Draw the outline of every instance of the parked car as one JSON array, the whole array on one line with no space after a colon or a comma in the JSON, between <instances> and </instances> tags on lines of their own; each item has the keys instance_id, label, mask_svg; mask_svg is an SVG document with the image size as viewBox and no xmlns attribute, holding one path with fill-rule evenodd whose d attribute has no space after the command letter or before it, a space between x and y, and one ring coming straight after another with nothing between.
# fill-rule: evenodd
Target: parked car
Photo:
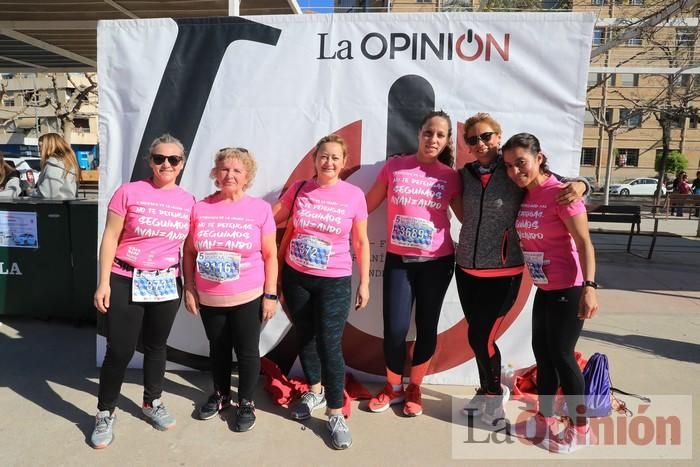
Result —
<instances>
[{"instance_id":1,"label":"parked car","mask_svg":"<svg viewBox=\"0 0 700 467\"><path fill-rule=\"evenodd\" d=\"M641 178L633 178L627 179L620 183L611 185L609 189L610 194L625 196L632 195L654 195L657 189L658 181L656 178L640 177ZM662 185L661 190L663 196L666 192L666 188Z\"/></svg>"},{"instance_id":2,"label":"parked car","mask_svg":"<svg viewBox=\"0 0 700 467\"><path fill-rule=\"evenodd\" d=\"M589 183L591 188L591 192L597 192L602 191L602 187L597 181L595 177L591 176L586 176L582 177L585 178L588 182Z\"/></svg>"},{"instance_id":3,"label":"parked car","mask_svg":"<svg viewBox=\"0 0 700 467\"><path fill-rule=\"evenodd\" d=\"M3 159L20 173L20 179L27 182L32 187L38 179L39 174L41 170L40 161L39 157L12 155L6 154Z\"/></svg>"}]
</instances>

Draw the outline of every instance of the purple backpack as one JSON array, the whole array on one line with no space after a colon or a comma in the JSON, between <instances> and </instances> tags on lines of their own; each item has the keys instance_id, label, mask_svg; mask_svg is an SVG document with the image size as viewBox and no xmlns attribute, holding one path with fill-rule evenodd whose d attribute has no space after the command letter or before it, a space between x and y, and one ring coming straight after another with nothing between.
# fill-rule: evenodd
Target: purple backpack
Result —
<instances>
[{"instance_id":1,"label":"purple backpack","mask_svg":"<svg viewBox=\"0 0 700 467\"><path fill-rule=\"evenodd\" d=\"M613 408L613 398L616 401L618 410L632 416L632 411L628 409L625 403L617 399L612 393L615 392L636 398L651 404L651 400L647 397L632 393L626 392L612 386L607 355L595 352L587 362L582 372L585 384L584 397L584 403L586 407L586 417L603 417L611 415ZM567 410L566 402L563 403L563 413L566 414Z\"/></svg>"},{"instance_id":2,"label":"purple backpack","mask_svg":"<svg viewBox=\"0 0 700 467\"><path fill-rule=\"evenodd\" d=\"M591 356L583 370L583 374L585 385L584 401L586 408L586 415L589 417L601 417L610 415L612 411L611 393L612 387L610 376L608 359L606 355L596 352Z\"/></svg>"}]
</instances>

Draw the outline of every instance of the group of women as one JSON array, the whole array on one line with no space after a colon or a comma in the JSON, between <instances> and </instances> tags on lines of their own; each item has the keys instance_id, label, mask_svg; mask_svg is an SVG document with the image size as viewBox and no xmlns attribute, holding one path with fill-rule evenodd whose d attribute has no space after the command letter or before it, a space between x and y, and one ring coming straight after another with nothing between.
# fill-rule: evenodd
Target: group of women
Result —
<instances>
[{"instance_id":1,"label":"group of women","mask_svg":"<svg viewBox=\"0 0 700 467\"><path fill-rule=\"evenodd\" d=\"M62 136L56 133L48 133L41 135L38 141L41 169L39 176L34 186L30 186L27 182L21 180L19 172L4 160L0 152L0 199L14 199L26 195L37 198L56 199L73 199L77 197L78 191L78 182L80 175L80 168L74 151Z\"/></svg>"},{"instance_id":2,"label":"group of women","mask_svg":"<svg viewBox=\"0 0 700 467\"><path fill-rule=\"evenodd\" d=\"M463 137L475 161L455 171L450 117L440 110L426 115L419 128L417 153L388 158L368 194L340 178L348 157L345 141L335 134L320 139L313 153L315 177L294 183L273 206L244 192L253 183L257 163L245 148L225 148L217 152L211 174L218 191L198 202L175 183L187 159L180 141L167 134L153 141L148 158L153 177L121 186L111 199L100 254L100 275L94 305L107 316L107 349L101 373L93 447L104 448L113 440L114 411L126 367L142 334L144 361L143 416L158 429L172 428L176 421L161 401L167 337L183 295L180 277L184 278L184 299L188 312L200 315L209 340L214 392L198 409L200 419L212 418L231 403L231 350L236 351L239 373L235 431L249 431L255 424L254 390L260 369L258 346L261 322L275 314L279 291L299 337L299 358L310 389L289 409L292 419L308 419L315 410L326 408L331 444L341 450L351 446L352 436L342 412L345 370L341 341L351 304L358 311L369 303L369 267L368 214L387 201L387 243L383 279L384 352L387 383L368 403L371 412L382 412L399 403L405 416L422 415L421 385L436 348L438 322L444 297L455 270L459 295L469 327L468 341L477 358L480 386L464 412L494 426L504 420L508 389L500 383L501 356L494 337L517 296L525 265L538 289L533 310L533 348L538 366L539 413L510 429L512 434L538 439L553 452L571 452L592 442L583 406L583 379L573 354L584 320L597 313L594 255L581 196L587 188L584 182L565 183L549 171L537 137L525 133L512 136L501 149L502 128L489 114L478 114L466 120ZM561 384L570 410L567 424L560 431L553 412L553 396ZM406 338L415 305L416 340L410 364L406 366ZM450 235L450 208L462 225L457 248ZM274 226L289 222L281 248L279 269ZM360 278L353 302L351 287L353 251ZM184 243L182 267L179 252Z\"/></svg>"}]
</instances>

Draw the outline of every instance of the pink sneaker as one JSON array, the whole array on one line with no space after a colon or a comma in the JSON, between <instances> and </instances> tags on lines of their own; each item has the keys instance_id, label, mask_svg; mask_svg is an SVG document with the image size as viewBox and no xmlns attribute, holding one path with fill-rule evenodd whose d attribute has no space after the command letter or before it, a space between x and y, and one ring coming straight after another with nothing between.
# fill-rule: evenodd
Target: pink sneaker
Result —
<instances>
[{"instance_id":1,"label":"pink sneaker","mask_svg":"<svg viewBox=\"0 0 700 467\"><path fill-rule=\"evenodd\" d=\"M538 412L535 415L525 420L509 426L508 432L512 436L529 440L534 444L539 445L543 440L555 437L555 431L558 425L558 420L554 417L547 417Z\"/></svg>"},{"instance_id":2,"label":"pink sneaker","mask_svg":"<svg viewBox=\"0 0 700 467\"><path fill-rule=\"evenodd\" d=\"M370 399L368 406L370 411L376 413L384 412L392 405L400 403L404 401L404 390L394 391L392 385L388 383L386 383L381 392L374 397Z\"/></svg>"},{"instance_id":3,"label":"pink sneaker","mask_svg":"<svg viewBox=\"0 0 700 467\"><path fill-rule=\"evenodd\" d=\"M549 438L544 439L542 444L544 448L553 453L568 454L572 453L584 447L597 444L597 440L590 427L590 424L580 426L576 426L569 420L566 427L559 435Z\"/></svg>"},{"instance_id":4,"label":"pink sneaker","mask_svg":"<svg viewBox=\"0 0 700 467\"><path fill-rule=\"evenodd\" d=\"M405 402L403 410L404 415L409 417L413 417L417 416L422 415L422 400L420 388L418 385L413 384L409 384L406 388L405 393Z\"/></svg>"}]
</instances>

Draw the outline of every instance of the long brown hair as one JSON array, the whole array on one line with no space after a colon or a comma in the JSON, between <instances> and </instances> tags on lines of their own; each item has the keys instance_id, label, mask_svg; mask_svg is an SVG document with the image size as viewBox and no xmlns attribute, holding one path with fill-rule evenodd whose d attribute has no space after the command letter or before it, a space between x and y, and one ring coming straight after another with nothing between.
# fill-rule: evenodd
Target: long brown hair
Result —
<instances>
[{"instance_id":1,"label":"long brown hair","mask_svg":"<svg viewBox=\"0 0 700 467\"><path fill-rule=\"evenodd\" d=\"M65 179L68 173L72 171L78 179L80 175L80 168L75 153L62 136L56 133L46 133L39 137L41 165L42 169L50 157L54 157L63 161L64 165L64 171L63 178Z\"/></svg>"},{"instance_id":2,"label":"long brown hair","mask_svg":"<svg viewBox=\"0 0 700 467\"><path fill-rule=\"evenodd\" d=\"M3 185L6 177L13 172L17 170L4 160L4 155L0 151L0 185Z\"/></svg>"},{"instance_id":3,"label":"long brown hair","mask_svg":"<svg viewBox=\"0 0 700 467\"><path fill-rule=\"evenodd\" d=\"M438 156L438 160L442 163L450 167L454 167L454 160L452 144L452 124L451 119L447 113L442 110L438 110L436 111L432 111L425 115L420 124L419 129L422 130L423 126L431 119L435 117L440 117L446 121L448 128L447 143L440 154Z\"/></svg>"}]
</instances>

